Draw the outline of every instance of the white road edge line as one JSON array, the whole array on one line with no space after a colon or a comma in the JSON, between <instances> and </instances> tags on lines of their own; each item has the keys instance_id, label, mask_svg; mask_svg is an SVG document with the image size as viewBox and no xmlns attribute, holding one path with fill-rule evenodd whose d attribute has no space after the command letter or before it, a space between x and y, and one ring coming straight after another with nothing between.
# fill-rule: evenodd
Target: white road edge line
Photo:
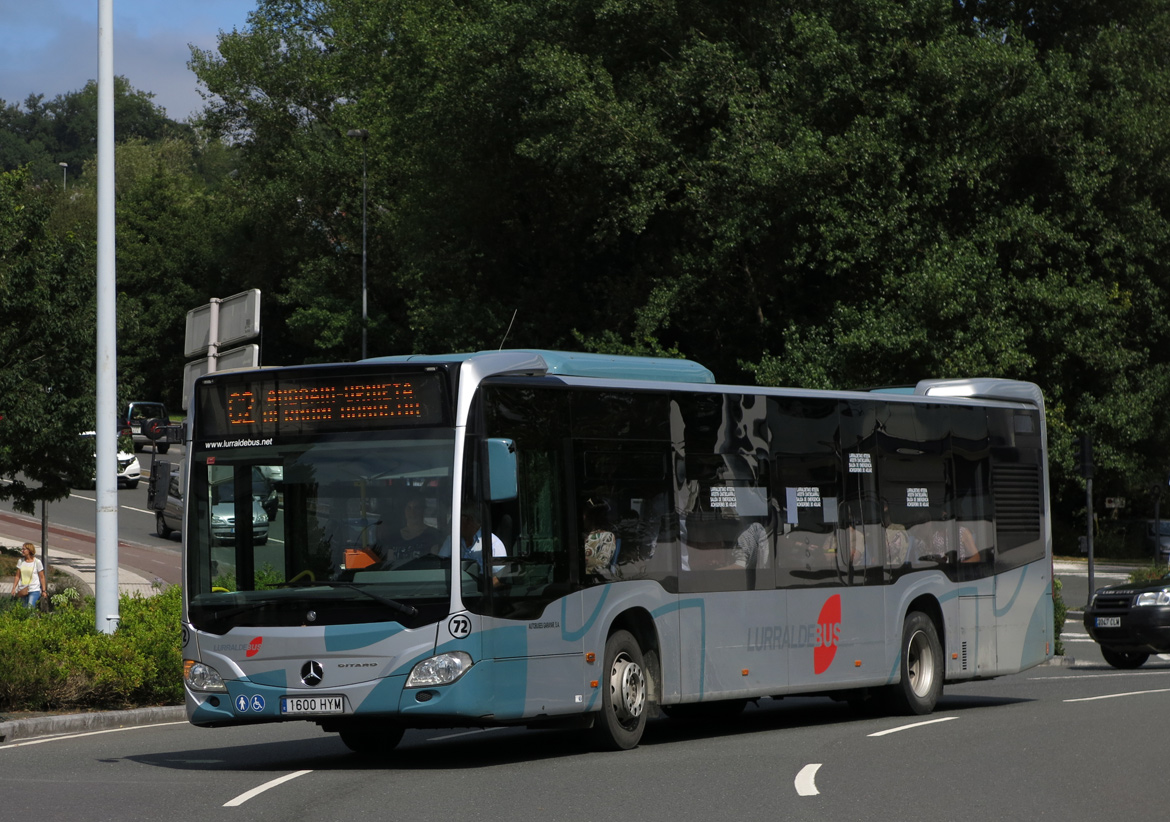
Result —
<instances>
[{"instance_id":1,"label":"white road edge line","mask_svg":"<svg viewBox=\"0 0 1170 822\"><path fill-rule=\"evenodd\" d=\"M1070 703L1094 701L1122 697L1162 693L1170 692L1170 689L1158 689L1152 690L1101 695L1092 697L1068 699L1064 700L1065 703Z\"/></svg>"},{"instance_id":2,"label":"white road edge line","mask_svg":"<svg viewBox=\"0 0 1170 822\"><path fill-rule=\"evenodd\" d=\"M300 770L272 780L246 792L225 803L223 807L236 807L266 791L298 777L311 773L313 770Z\"/></svg>"},{"instance_id":3,"label":"white road edge line","mask_svg":"<svg viewBox=\"0 0 1170 822\"><path fill-rule=\"evenodd\" d=\"M64 734L49 736L23 741L19 741L6 744L0 744L0 750L63 740L80 738L89 736L151 728L188 724L186 720L181 721L160 723L101 730L71 734Z\"/></svg>"},{"instance_id":4,"label":"white road edge line","mask_svg":"<svg viewBox=\"0 0 1170 822\"><path fill-rule=\"evenodd\" d=\"M815 784L815 776L821 764L807 764L797 775L794 782L795 788L799 796L809 796L818 795L819 792Z\"/></svg>"},{"instance_id":5,"label":"white road edge line","mask_svg":"<svg viewBox=\"0 0 1170 822\"><path fill-rule=\"evenodd\" d=\"M949 716L888 729L867 735L870 737L878 737L906 730L953 720L959 718L956 716Z\"/></svg>"},{"instance_id":6,"label":"white road edge line","mask_svg":"<svg viewBox=\"0 0 1170 822\"><path fill-rule=\"evenodd\" d=\"M1029 677L1029 681L1068 681L1073 677L1078 680L1096 678L1113 678L1126 677L1130 678L1152 676L1163 676L1170 674L1170 670L1161 669L1159 670L1117 672L1098 674L1076 674L1072 677L1066 675L1064 676L1047 676Z\"/></svg>"}]
</instances>

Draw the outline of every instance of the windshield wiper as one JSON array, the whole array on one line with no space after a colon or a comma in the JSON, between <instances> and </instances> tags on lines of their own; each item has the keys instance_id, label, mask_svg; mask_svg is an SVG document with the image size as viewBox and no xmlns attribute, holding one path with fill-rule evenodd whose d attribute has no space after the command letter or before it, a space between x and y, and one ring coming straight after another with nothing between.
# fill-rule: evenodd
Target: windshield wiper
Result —
<instances>
[{"instance_id":1,"label":"windshield wiper","mask_svg":"<svg viewBox=\"0 0 1170 822\"><path fill-rule=\"evenodd\" d=\"M335 588L347 588L358 592L386 606L395 611L410 617L415 617L419 613L415 607L380 595L368 590L364 587L350 582L329 580L318 580L316 581L306 581L302 583L280 583L280 587L312 587L321 586Z\"/></svg>"}]
</instances>

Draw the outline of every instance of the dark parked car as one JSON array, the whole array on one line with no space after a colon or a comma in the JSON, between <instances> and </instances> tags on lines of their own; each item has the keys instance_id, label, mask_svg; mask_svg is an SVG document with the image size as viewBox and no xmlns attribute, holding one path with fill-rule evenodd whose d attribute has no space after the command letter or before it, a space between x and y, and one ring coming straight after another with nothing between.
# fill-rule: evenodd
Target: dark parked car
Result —
<instances>
[{"instance_id":1,"label":"dark parked car","mask_svg":"<svg viewBox=\"0 0 1170 822\"><path fill-rule=\"evenodd\" d=\"M1084 624L1090 636L1099 643L1105 660L1112 666L1125 669L1138 667L1145 663L1151 654L1170 653L1170 572L1160 579L1146 583L1118 585L1097 590L1084 613Z\"/></svg>"},{"instance_id":2,"label":"dark parked car","mask_svg":"<svg viewBox=\"0 0 1170 822\"><path fill-rule=\"evenodd\" d=\"M163 403L136 401L130 403L126 415L127 422L130 429L135 451L141 450L153 444L158 454L165 454L169 448L169 444L164 441L155 442L149 438L143 430L143 424L152 419L168 420L168 413Z\"/></svg>"}]
</instances>

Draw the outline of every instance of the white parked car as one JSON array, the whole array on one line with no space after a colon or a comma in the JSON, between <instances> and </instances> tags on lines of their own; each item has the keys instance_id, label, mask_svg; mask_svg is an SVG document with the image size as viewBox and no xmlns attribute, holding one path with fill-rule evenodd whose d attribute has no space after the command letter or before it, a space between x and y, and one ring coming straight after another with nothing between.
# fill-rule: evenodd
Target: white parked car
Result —
<instances>
[{"instance_id":1,"label":"white parked car","mask_svg":"<svg viewBox=\"0 0 1170 822\"><path fill-rule=\"evenodd\" d=\"M134 454L123 451L119 451L117 455L118 475L117 473L119 487L124 486L129 489L136 488L141 477L141 468L138 459Z\"/></svg>"},{"instance_id":2,"label":"white parked car","mask_svg":"<svg viewBox=\"0 0 1170 822\"><path fill-rule=\"evenodd\" d=\"M117 455L117 486L132 489L136 488L141 478L141 467L137 458L134 453L125 451L120 446ZM95 432L89 431L81 433L81 437L95 438ZM90 477L90 487L96 486L96 474Z\"/></svg>"}]
</instances>

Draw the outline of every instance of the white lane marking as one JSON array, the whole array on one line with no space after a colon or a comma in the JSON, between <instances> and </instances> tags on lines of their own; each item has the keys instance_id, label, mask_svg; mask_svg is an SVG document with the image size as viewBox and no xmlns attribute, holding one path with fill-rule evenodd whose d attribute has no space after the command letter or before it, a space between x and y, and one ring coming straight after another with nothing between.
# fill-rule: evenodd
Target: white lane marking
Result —
<instances>
[{"instance_id":1,"label":"white lane marking","mask_svg":"<svg viewBox=\"0 0 1170 822\"><path fill-rule=\"evenodd\" d=\"M818 795L819 792L815 784L815 776L821 764L807 764L797 775L794 782L797 793L801 796L809 796Z\"/></svg>"},{"instance_id":2,"label":"white lane marking","mask_svg":"<svg viewBox=\"0 0 1170 822\"><path fill-rule=\"evenodd\" d=\"M300 770L272 780L248 791L238 796L223 805L225 807L236 807L266 791L298 777L311 773L313 770Z\"/></svg>"},{"instance_id":3,"label":"white lane marking","mask_svg":"<svg viewBox=\"0 0 1170 822\"><path fill-rule=\"evenodd\" d=\"M96 498L92 498L84 495L73 492L69 495L73 498L81 499L92 502L96 502Z\"/></svg>"},{"instance_id":4,"label":"white lane marking","mask_svg":"<svg viewBox=\"0 0 1170 822\"><path fill-rule=\"evenodd\" d=\"M1092 697L1068 699L1063 701L1067 703L1084 702L1123 697L1162 693L1170 692L1170 689L1158 689L1151 690L1121 693L1101 695Z\"/></svg>"},{"instance_id":5,"label":"white lane marking","mask_svg":"<svg viewBox=\"0 0 1170 822\"><path fill-rule=\"evenodd\" d=\"M902 731L957 719L959 717L953 716L949 716L892 728L867 735L870 737L878 737Z\"/></svg>"},{"instance_id":6,"label":"white lane marking","mask_svg":"<svg viewBox=\"0 0 1170 822\"><path fill-rule=\"evenodd\" d=\"M503 726L497 727L483 728L436 737L432 737L429 741L433 742L452 739L471 735L475 735L489 732L503 730Z\"/></svg>"},{"instance_id":7,"label":"white lane marking","mask_svg":"<svg viewBox=\"0 0 1170 822\"><path fill-rule=\"evenodd\" d=\"M1073 678L1079 680L1093 678L1117 678L1122 677L1131 678L1149 676L1162 676L1170 674L1170 670L1135 671L1093 674L1081 674L1077 673L1072 675L1060 676L1029 677L1029 681L1068 681Z\"/></svg>"},{"instance_id":8,"label":"white lane marking","mask_svg":"<svg viewBox=\"0 0 1170 822\"><path fill-rule=\"evenodd\" d=\"M79 733L48 736L29 740L0 745L0 750L49 742L80 738L90 736L149 728L188 724L186 720L173 722L157 723L148 725L132 726Z\"/></svg>"},{"instance_id":9,"label":"white lane marking","mask_svg":"<svg viewBox=\"0 0 1170 822\"><path fill-rule=\"evenodd\" d=\"M132 506L120 506L125 510L127 510L149 515L154 515L158 512L136 508Z\"/></svg>"}]
</instances>

